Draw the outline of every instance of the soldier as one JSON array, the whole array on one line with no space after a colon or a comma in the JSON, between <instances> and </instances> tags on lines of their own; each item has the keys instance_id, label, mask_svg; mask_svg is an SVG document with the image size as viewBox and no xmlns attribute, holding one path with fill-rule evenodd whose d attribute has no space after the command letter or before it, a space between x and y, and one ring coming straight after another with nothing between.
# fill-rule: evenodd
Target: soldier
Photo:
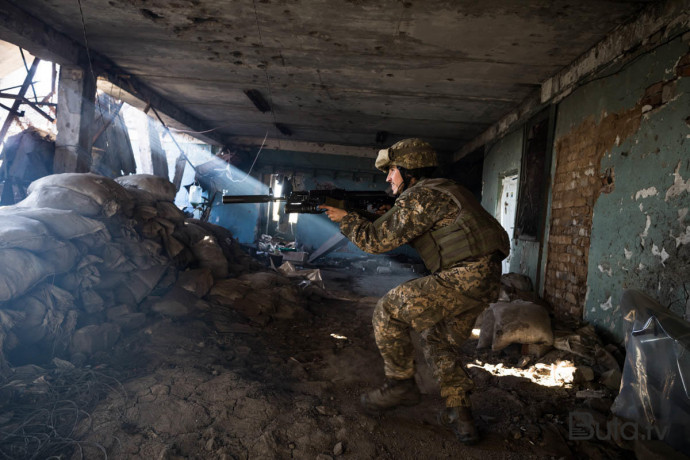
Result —
<instances>
[{"instance_id":1,"label":"soldier","mask_svg":"<svg viewBox=\"0 0 690 460\"><path fill-rule=\"evenodd\" d=\"M501 226L480 204L468 190L449 179L429 179L438 164L436 154L431 146L420 139L405 139L379 152L374 166L388 174L387 180L397 198L394 207L372 222L359 213L322 205L331 220L340 224L340 231L362 250L375 254L386 252L408 243L416 249L431 274L404 283L391 290L377 302L372 321L376 342L384 362L386 382L379 388L361 396L361 403L367 411L382 411L402 405L416 405L420 400L420 393L415 381L414 351L410 335L411 328L421 334L425 356L432 366L447 405L438 418L442 424L453 430L460 441L467 444L475 443L479 439L472 415L469 395L474 385L458 358L459 346L468 338L477 317L498 296L502 261L509 253L509 238Z\"/></svg>"}]
</instances>

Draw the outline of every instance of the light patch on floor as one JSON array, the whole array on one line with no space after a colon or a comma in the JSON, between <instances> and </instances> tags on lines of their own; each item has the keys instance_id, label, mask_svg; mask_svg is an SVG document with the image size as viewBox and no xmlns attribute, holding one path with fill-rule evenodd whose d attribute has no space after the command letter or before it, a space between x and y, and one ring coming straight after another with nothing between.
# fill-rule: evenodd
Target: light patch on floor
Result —
<instances>
[{"instance_id":1,"label":"light patch on floor","mask_svg":"<svg viewBox=\"0 0 690 460\"><path fill-rule=\"evenodd\" d=\"M480 368L490 373L495 376L514 376L528 379L534 383L542 386L551 387L562 387L569 388L574 381L577 368L571 361L560 361L551 364L541 363L536 363L532 366L528 368L507 367L502 363L495 364L485 363L477 359L476 361L467 365L468 368Z\"/></svg>"}]
</instances>

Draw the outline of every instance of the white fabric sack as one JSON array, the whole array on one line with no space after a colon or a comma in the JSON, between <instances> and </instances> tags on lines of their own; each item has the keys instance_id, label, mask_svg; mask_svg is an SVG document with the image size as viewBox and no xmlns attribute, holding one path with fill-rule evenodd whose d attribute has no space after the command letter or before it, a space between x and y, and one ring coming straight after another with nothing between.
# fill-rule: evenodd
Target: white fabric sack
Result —
<instances>
[{"instance_id":1,"label":"white fabric sack","mask_svg":"<svg viewBox=\"0 0 690 460\"><path fill-rule=\"evenodd\" d=\"M510 303L496 303L489 306L494 316L494 327L492 347L492 351L499 351L513 343L528 344L534 343L552 345L554 339L549 314L543 306L534 303L523 301L514 301Z\"/></svg>"}]
</instances>

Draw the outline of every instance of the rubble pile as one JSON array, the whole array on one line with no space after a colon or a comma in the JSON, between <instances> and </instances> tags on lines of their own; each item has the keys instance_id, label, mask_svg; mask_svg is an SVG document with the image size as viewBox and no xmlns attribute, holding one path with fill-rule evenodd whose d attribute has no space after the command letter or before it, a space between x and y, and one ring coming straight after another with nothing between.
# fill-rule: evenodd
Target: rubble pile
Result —
<instances>
[{"instance_id":1,"label":"rubble pile","mask_svg":"<svg viewBox=\"0 0 690 460\"><path fill-rule=\"evenodd\" d=\"M173 287L200 297L207 293L214 281L257 269L258 265L243 252L225 229L187 218L173 203L176 188L165 179L149 175L124 176L114 180L93 174L68 174L49 175L33 182L28 189L28 196L16 205L0 208L0 311L0 366L7 367L6 355L13 355L12 364L42 364L55 357L78 363L91 355L108 350L124 331L136 328L144 323L148 305L141 302L151 294L161 295Z\"/></svg>"}]
</instances>

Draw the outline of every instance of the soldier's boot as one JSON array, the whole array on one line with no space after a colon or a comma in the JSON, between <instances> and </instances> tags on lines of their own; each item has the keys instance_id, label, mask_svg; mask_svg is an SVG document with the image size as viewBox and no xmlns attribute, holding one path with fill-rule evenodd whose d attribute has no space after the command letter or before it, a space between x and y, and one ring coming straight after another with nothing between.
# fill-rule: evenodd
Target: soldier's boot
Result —
<instances>
[{"instance_id":1,"label":"soldier's boot","mask_svg":"<svg viewBox=\"0 0 690 460\"><path fill-rule=\"evenodd\" d=\"M469 407L462 406L460 407L446 408L439 413L439 421L441 425L453 431L459 441L466 445L471 445L477 443L479 439L478 431L475 425L471 410Z\"/></svg>"},{"instance_id":2,"label":"soldier's boot","mask_svg":"<svg viewBox=\"0 0 690 460\"><path fill-rule=\"evenodd\" d=\"M412 406L418 404L421 398L420 392L413 378L402 380L387 379L385 383L379 388L370 392L366 393L361 396L361 403L364 409L368 412L374 413L390 409L399 406Z\"/></svg>"}]
</instances>

